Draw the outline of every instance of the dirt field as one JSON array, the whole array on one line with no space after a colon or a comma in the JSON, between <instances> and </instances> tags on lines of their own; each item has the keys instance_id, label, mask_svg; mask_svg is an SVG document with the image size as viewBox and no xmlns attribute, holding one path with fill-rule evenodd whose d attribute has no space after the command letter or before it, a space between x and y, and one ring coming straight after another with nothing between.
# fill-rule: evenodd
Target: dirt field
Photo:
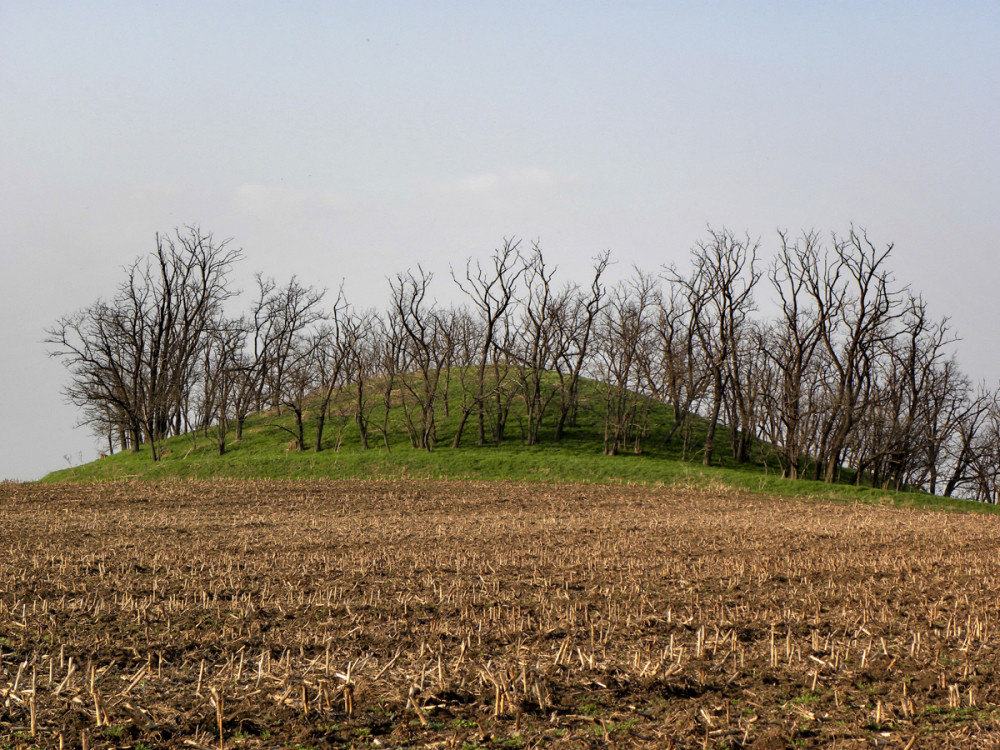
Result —
<instances>
[{"instance_id":1,"label":"dirt field","mask_svg":"<svg viewBox=\"0 0 1000 750\"><path fill-rule=\"evenodd\" d=\"M0 487L0 748L65 748L586 747L979 747L1000 745L1000 519L853 506L807 504L738 494L630 488L450 483L256 483Z\"/></svg>"}]
</instances>

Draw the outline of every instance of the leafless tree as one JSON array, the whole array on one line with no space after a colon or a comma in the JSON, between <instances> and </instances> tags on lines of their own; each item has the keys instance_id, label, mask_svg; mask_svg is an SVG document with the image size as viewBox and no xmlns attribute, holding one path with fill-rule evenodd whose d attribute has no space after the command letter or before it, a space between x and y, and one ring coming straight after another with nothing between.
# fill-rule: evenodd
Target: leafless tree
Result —
<instances>
[{"instance_id":1,"label":"leafless tree","mask_svg":"<svg viewBox=\"0 0 1000 750\"><path fill-rule=\"evenodd\" d=\"M214 434L218 455L226 453L228 432L235 413L235 395L239 386L242 368L240 359L245 343L247 332L241 321L230 321L222 319L215 322L207 332L208 340L206 348L205 365L202 376L204 385L204 429Z\"/></svg>"},{"instance_id":2,"label":"leafless tree","mask_svg":"<svg viewBox=\"0 0 1000 750\"><path fill-rule=\"evenodd\" d=\"M385 315L377 317L374 321L376 331L372 355L372 360L381 376L380 400L381 412L381 420L375 425L382 437L384 446L387 452L391 452L391 445L389 439L389 421L399 383L406 375L403 350L404 346L403 341L405 334L401 326L396 326L393 311Z\"/></svg>"},{"instance_id":3,"label":"leafless tree","mask_svg":"<svg viewBox=\"0 0 1000 750\"><path fill-rule=\"evenodd\" d=\"M148 443L152 460L159 460L158 442L169 434L179 432L187 420L187 399L211 321L233 293L228 284L228 273L242 252L228 247L229 240L219 242L196 227L187 227L170 235L157 235L154 252L138 259L126 269L126 278L110 303L99 302L75 315L63 318L49 332L48 342L56 347L52 354L63 357L74 378L66 394L74 403L105 402L114 413L121 414L126 422L131 446Z\"/></svg>"},{"instance_id":4,"label":"leafless tree","mask_svg":"<svg viewBox=\"0 0 1000 750\"><path fill-rule=\"evenodd\" d=\"M276 288L276 282L257 274L255 278L256 284L256 294L249 314L241 320L246 333L243 349L239 355L233 397L234 407L235 441L242 441L244 423L251 412L262 410L266 402L265 391L270 353L276 334L275 325L278 321L270 316L269 311Z\"/></svg>"},{"instance_id":5,"label":"leafless tree","mask_svg":"<svg viewBox=\"0 0 1000 750\"><path fill-rule=\"evenodd\" d=\"M753 308L753 290L760 277L756 267L758 244L748 238L739 238L729 230L709 230L709 239L699 243L692 252L692 272L685 277L674 266L669 269L669 281L679 287L690 309L700 314L691 321L699 343L699 352L709 373L710 410L706 416L708 422L702 462L707 466L712 463L715 446L715 434L726 396L742 400L742 384L737 376L736 344L748 315ZM739 414L745 410L742 406L733 412ZM745 460L745 455L736 455L737 460ZM738 430L739 425L731 425L731 429Z\"/></svg>"},{"instance_id":6,"label":"leafless tree","mask_svg":"<svg viewBox=\"0 0 1000 750\"><path fill-rule=\"evenodd\" d=\"M457 427L451 444L451 448L458 448L468 419L482 403L479 358L481 354L481 344L484 333L481 319L464 308L451 308L447 313L448 322L445 329L452 365L448 375L456 382L453 387L450 383L448 389L458 387L458 406Z\"/></svg>"},{"instance_id":7,"label":"leafless tree","mask_svg":"<svg viewBox=\"0 0 1000 750\"><path fill-rule=\"evenodd\" d=\"M637 270L633 277L614 288L599 318L595 364L595 375L604 399L604 454L614 455L631 442L635 453L641 452L641 440L644 430L643 420L638 419L640 403L647 401L641 395L644 390L640 365L641 351L647 340L656 293L654 278Z\"/></svg>"},{"instance_id":8,"label":"leafless tree","mask_svg":"<svg viewBox=\"0 0 1000 750\"><path fill-rule=\"evenodd\" d=\"M480 343L477 372L476 412L477 416L477 443L482 446L486 441L486 400L488 396L486 385L486 374L489 363L493 361L495 381L492 390L498 412L498 422L494 426L494 442L501 439L503 421L499 415L502 410L501 383L498 376L506 371L498 356L505 342L497 340L506 322L505 317L514 299L515 289L524 268L518 264L520 240L505 238L502 247L494 251L486 267L470 258L467 262L463 281L459 279L452 269L452 277L456 284L469 299L481 320L482 339ZM462 421L454 442L456 446L460 443L464 421Z\"/></svg>"},{"instance_id":9,"label":"leafless tree","mask_svg":"<svg viewBox=\"0 0 1000 750\"><path fill-rule=\"evenodd\" d=\"M417 272L410 271L398 275L390 282L392 301L390 323L399 330L400 354L403 358L401 370L412 375L399 379L403 394L402 407L412 447L432 452L436 442L436 409L443 372L447 364L447 350L444 344L441 316L427 297L433 274L426 272L418 266Z\"/></svg>"},{"instance_id":10,"label":"leafless tree","mask_svg":"<svg viewBox=\"0 0 1000 750\"><path fill-rule=\"evenodd\" d=\"M476 415L479 443L503 441L508 421L518 421L524 443L535 444L550 420L556 441L575 423L582 377L593 376L604 407L606 453L642 450L652 398L670 406L674 419L663 439L683 438L682 455L688 458L698 413L707 432L701 460L712 463L718 429L728 430L735 461L749 460L753 444L761 461L778 464L783 475L836 480L845 469L860 483L1000 500L1000 410L997 392L971 384L954 359L948 322L931 318L927 302L894 281L888 266L892 245L878 249L861 229L833 237L828 251L815 232L779 236L780 250L767 272L779 310L771 321L754 314L759 243L725 230L714 231L692 251L690 270L667 269L665 289L641 270L609 293L603 281L610 254L596 257L589 287L555 284L556 269L548 265L537 242L524 254L516 240L505 240L485 264L468 259L463 277L451 275L470 303L441 310L428 296L432 275L421 267L390 279L391 303L385 315L353 310L338 296L327 319L321 306L325 294L292 278L284 287L259 275L248 313L231 319L222 310L232 295L228 275L240 252L193 227L156 237L155 250L128 266L114 296L58 320L46 339L71 372L66 394L112 451L147 447L157 460L162 439L182 432L214 436L219 453L226 452L231 425L239 442L249 413L271 409L269 425L288 432L303 450L307 417L316 423L315 450L326 448L325 433L336 423L336 448L352 423L365 450L374 432L390 450L390 419L400 413L414 448L435 448L440 412L458 424L451 445L459 447L468 419ZM294 421L277 420L284 409Z\"/></svg>"},{"instance_id":11,"label":"leafless tree","mask_svg":"<svg viewBox=\"0 0 1000 750\"><path fill-rule=\"evenodd\" d=\"M293 364L299 369L298 378L303 379L302 368L312 349L303 341L309 330L323 318L322 303L326 291L302 285L294 275L285 286L279 288L273 280L258 279L258 286L263 294L267 289L258 323L260 362L262 369L262 398L269 399L271 408L279 412L290 391L285 379Z\"/></svg>"},{"instance_id":12,"label":"leafless tree","mask_svg":"<svg viewBox=\"0 0 1000 750\"><path fill-rule=\"evenodd\" d=\"M765 340L765 325L759 321L748 319L736 328L730 359L729 387L724 400L724 411L728 425L733 458L741 464L751 460L750 449L755 438L759 438L761 428L760 409L765 402L764 383L767 365L761 347L761 342Z\"/></svg>"},{"instance_id":13,"label":"leafless tree","mask_svg":"<svg viewBox=\"0 0 1000 750\"><path fill-rule=\"evenodd\" d=\"M293 414L294 427L290 428L280 422L269 420L266 425L289 433L293 439L290 447L296 451L306 450L305 433L305 418L307 399L321 384L316 366L316 350L324 344L325 331L320 330L300 333L291 340L284 354L280 391L272 395L278 407L284 407Z\"/></svg>"},{"instance_id":14,"label":"leafless tree","mask_svg":"<svg viewBox=\"0 0 1000 750\"><path fill-rule=\"evenodd\" d=\"M107 419L114 422L121 448L137 451L143 440L141 417L142 379L141 359L145 348L145 333L138 310L125 310L100 301L81 311L63 317L48 332L47 343L53 346L52 355L61 357L71 372L71 381L64 391L67 400L84 410L85 421Z\"/></svg>"},{"instance_id":15,"label":"leafless tree","mask_svg":"<svg viewBox=\"0 0 1000 750\"><path fill-rule=\"evenodd\" d=\"M834 259L825 266L823 276L811 279L809 291L819 315L826 323L821 330L822 341L831 371L830 411L822 432L819 457L825 466L823 477L828 483L834 481L842 458L851 438L867 407L877 346L891 335L893 322L899 317L900 291L896 289L886 262L893 245L877 249L864 232L852 228L846 239L834 238Z\"/></svg>"},{"instance_id":16,"label":"leafless tree","mask_svg":"<svg viewBox=\"0 0 1000 750\"><path fill-rule=\"evenodd\" d=\"M808 393L816 388L815 378L818 361L816 354L832 316L839 310L832 300L823 305L810 305L810 289L821 294L828 291L819 289L821 274L820 240L816 232L805 233L793 243L785 232L779 232L781 251L769 269L769 278L780 302L780 315L760 343L763 354L776 369L775 385L779 390L771 392L767 411L777 418L771 437L777 447L782 474L796 480L799 476L801 458L808 438L807 427L809 415L806 409Z\"/></svg>"},{"instance_id":17,"label":"leafless tree","mask_svg":"<svg viewBox=\"0 0 1000 750\"><path fill-rule=\"evenodd\" d=\"M545 412L558 390L554 385L547 385L549 373L555 369L560 352L558 346L562 339L558 335L557 322L565 307L569 290L557 291L552 287L556 269L547 265L538 243L533 243L530 253L523 260L524 282L522 286L523 298L520 305L521 320L515 331L515 346L513 352L518 365L519 390L525 407L525 421L523 441L530 446L537 443Z\"/></svg>"},{"instance_id":18,"label":"leafless tree","mask_svg":"<svg viewBox=\"0 0 1000 750\"><path fill-rule=\"evenodd\" d=\"M950 406L949 421L953 431L944 445L942 467L948 476L943 495L950 498L957 492L968 492L974 487L976 479L976 467L980 462L980 453L984 448L989 449L989 443L983 439L986 425L998 395L981 384L974 392L965 381L959 387L958 397Z\"/></svg>"},{"instance_id":19,"label":"leafless tree","mask_svg":"<svg viewBox=\"0 0 1000 750\"><path fill-rule=\"evenodd\" d=\"M357 343L354 337L354 327L349 325L350 313L349 306L341 291L325 316L325 322L315 335L315 345L312 349L312 363L319 386L314 407L316 424L316 436L313 448L315 452L323 451L323 438L332 400L348 385L349 365ZM344 418L339 428L335 447L339 450L346 422Z\"/></svg>"},{"instance_id":20,"label":"leafless tree","mask_svg":"<svg viewBox=\"0 0 1000 750\"><path fill-rule=\"evenodd\" d=\"M606 251L594 258L593 274L590 286L586 295L575 289L568 290L563 302L552 312L555 331L554 356L554 365L560 383L559 394L559 411L554 432L554 440L561 440L568 426L575 426L578 403L579 382L591 355L591 343L598 316L601 312L606 298L606 288L601 280L610 262L610 253Z\"/></svg>"},{"instance_id":21,"label":"leafless tree","mask_svg":"<svg viewBox=\"0 0 1000 750\"><path fill-rule=\"evenodd\" d=\"M701 297L689 298L677 284L670 284L665 294L661 291L655 297L652 323L648 342L641 352L640 364L647 384L653 397L671 407L673 414L673 421L662 441L667 445L679 434L682 438L682 455L686 459L692 434L692 420L706 391L709 373L700 354L696 323L702 316L701 306L704 301Z\"/></svg>"},{"instance_id":22,"label":"leafless tree","mask_svg":"<svg viewBox=\"0 0 1000 750\"><path fill-rule=\"evenodd\" d=\"M372 380L379 375L379 350L381 345L378 339L380 324L377 314L372 310L352 310L345 316L342 325L347 354L345 365L345 381L353 385L354 420L358 428L362 450L369 450L369 427L375 403L373 397Z\"/></svg>"},{"instance_id":23,"label":"leafless tree","mask_svg":"<svg viewBox=\"0 0 1000 750\"><path fill-rule=\"evenodd\" d=\"M870 455L864 457L859 463L871 471L873 484L900 489L907 485L920 486L935 470L927 465L927 448L931 426L930 404L933 390L942 385L936 377L947 360L946 347L952 342L947 321L931 322L923 299L911 296L900 319L901 327L883 341L877 352L875 385L877 394L866 414L867 435L877 441L871 447Z\"/></svg>"},{"instance_id":24,"label":"leafless tree","mask_svg":"<svg viewBox=\"0 0 1000 750\"><path fill-rule=\"evenodd\" d=\"M971 452L969 467L971 478L970 488L975 499L981 502L995 504L1000 503L1000 400L994 391L984 405L979 426L974 438L976 445Z\"/></svg>"}]
</instances>

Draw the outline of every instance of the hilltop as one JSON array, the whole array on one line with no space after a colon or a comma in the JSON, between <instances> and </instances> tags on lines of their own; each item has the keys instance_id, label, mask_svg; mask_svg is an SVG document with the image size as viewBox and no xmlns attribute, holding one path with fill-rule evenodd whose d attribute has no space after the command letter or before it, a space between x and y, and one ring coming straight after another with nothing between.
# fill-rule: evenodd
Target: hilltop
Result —
<instances>
[{"instance_id":1,"label":"hilltop","mask_svg":"<svg viewBox=\"0 0 1000 750\"><path fill-rule=\"evenodd\" d=\"M363 307L292 278L286 285L258 274L249 307L234 317L229 272L242 253L194 226L158 238L155 252L135 260L115 296L58 319L46 339L71 374L65 394L112 453L141 449L52 479L100 479L190 477L439 477L703 484L721 482L764 491L774 475L825 482L820 494L843 495L845 483L998 501L1000 400L957 370L949 348L953 338L946 319L936 322L924 300L897 282L885 263L893 245L881 249L855 228L826 247L814 231L793 241L785 234L766 275L782 310L771 319L758 315L754 292L765 276L757 240L715 230L692 250L690 272L674 267L655 275L638 269L613 286L603 277L611 261L608 251L594 257L589 284L558 279L536 242L529 250L509 238L484 262L469 257L465 270L451 268L453 288L464 299L446 306L436 301L432 272L420 266L390 278L388 307ZM774 491L811 492L807 485L773 484Z\"/></svg>"},{"instance_id":2,"label":"hilltop","mask_svg":"<svg viewBox=\"0 0 1000 750\"><path fill-rule=\"evenodd\" d=\"M217 425L197 430L163 441L160 461L151 461L148 450L118 452L83 465L51 472L41 482L90 482L210 479L464 479L627 484L678 487L731 488L778 495L991 512L994 506L953 498L936 497L920 492L899 492L854 485L854 475L845 469L839 483L782 479L772 463L769 445L754 440L749 462L737 463L726 449L727 431L720 425L716 465L702 467L700 449L707 425L704 419L695 419L687 441L676 433L669 439L674 421L669 406L636 394L645 423L639 451L604 455L602 383L585 379L581 382L576 422L555 442L552 425L543 423L536 444L525 445L521 435L525 419L523 403L512 401L504 441L477 445L475 430L467 427L460 448L451 447L460 417L459 393L451 389L436 415L436 437L433 451L415 449L410 445L401 404L394 401L388 413L386 436L369 437L369 449L362 449L360 433L351 416L348 393L335 398L325 429L322 450L315 451L314 397L307 400L302 419L307 442L303 450L294 449L295 418L287 409L261 411L248 417L240 441L233 440L233 427L228 431L225 453L218 454Z\"/></svg>"}]
</instances>

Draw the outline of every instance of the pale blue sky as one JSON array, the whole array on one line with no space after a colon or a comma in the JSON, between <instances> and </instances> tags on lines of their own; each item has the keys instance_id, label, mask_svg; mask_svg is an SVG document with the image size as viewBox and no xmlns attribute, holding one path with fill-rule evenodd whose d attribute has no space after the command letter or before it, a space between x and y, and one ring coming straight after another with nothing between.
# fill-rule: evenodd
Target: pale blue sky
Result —
<instances>
[{"instance_id":1,"label":"pale blue sky","mask_svg":"<svg viewBox=\"0 0 1000 750\"><path fill-rule=\"evenodd\" d=\"M622 268L681 262L709 224L761 236L765 253L773 248L776 227L846 231L852 221L879 243L894 242L897 277L925 293L936 315L950 315L963 338L958 355L972 376L996 382L1000 368L993 323L1000 272L1000 3L771 2L603 3L570 2L286 3L228 2L0 2L0 342L0 477L31 478L94 454L95 441L60 397L66 374L39 343L54 319L113 292L123 265L151 248L154 232L193 222L244 248L243 279L258 269L284 278L294 273L319 286L344 286L354 302L384 303L385 276L419 262L438 272L439 295L448 297L447 266L488 252L507 234L538 240L569 278L595 253L609 247Z\"/></svg>"}]
</instances>

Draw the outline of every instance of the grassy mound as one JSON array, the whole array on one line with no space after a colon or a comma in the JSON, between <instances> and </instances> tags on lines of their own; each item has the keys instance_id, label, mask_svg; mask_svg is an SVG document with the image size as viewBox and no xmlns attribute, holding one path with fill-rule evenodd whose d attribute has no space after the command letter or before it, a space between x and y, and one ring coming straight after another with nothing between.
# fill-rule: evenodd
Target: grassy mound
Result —
<instances>
[{"instance_id":1,"label":"grassy mound","mask_svg":"<svg viewBox=\"0 0 1000 750\"><path fill-rule=\"evenodd\" d=\"M686 446L679 433L666 441L673 423L672 411L661 402L643 402L646 426L640 452L623 452L610 456L603 453L604 399L598 382L582 382L576 421L558 442L553 439L554 417L542 427L537 444L524 445L525 409L518 399L513 400L503 442L477 446L475 416L467 420L460 448L450 447L459 423L461 407L459 388L452 388L437 409L436 447L430 452L411 448L401 404L389 408L387 437L371 428L368 450L362 449L360 433L353 420L347 393L330 408L321 451L315 451L315 409L305 410L306 449L294 450L289 439L295 421L288 410L257 413L248 418L239 442L229 430L226 453L219 455L213 429L195 431L161 442L162 459L153 463L145 446L137 452L120 452L86 464L49 473L41 482L78 482L223 478L246 479L309 479L330 478L381 479L471 479L636 484L678 487L726 487L773 494L835 500L890 503L909 506L991 511L992 506L957 499L939 498L916 492L899 492L855 486L848 481L833 485L815 481L782 479L767 460L767 446L755 445L750 463L737 464L732 458L726 428L718 428L714 467L700 465L706 424L696 420ZM372 422L381 422L382 414L374 413Z\"/></svg>"}]
</instances>

